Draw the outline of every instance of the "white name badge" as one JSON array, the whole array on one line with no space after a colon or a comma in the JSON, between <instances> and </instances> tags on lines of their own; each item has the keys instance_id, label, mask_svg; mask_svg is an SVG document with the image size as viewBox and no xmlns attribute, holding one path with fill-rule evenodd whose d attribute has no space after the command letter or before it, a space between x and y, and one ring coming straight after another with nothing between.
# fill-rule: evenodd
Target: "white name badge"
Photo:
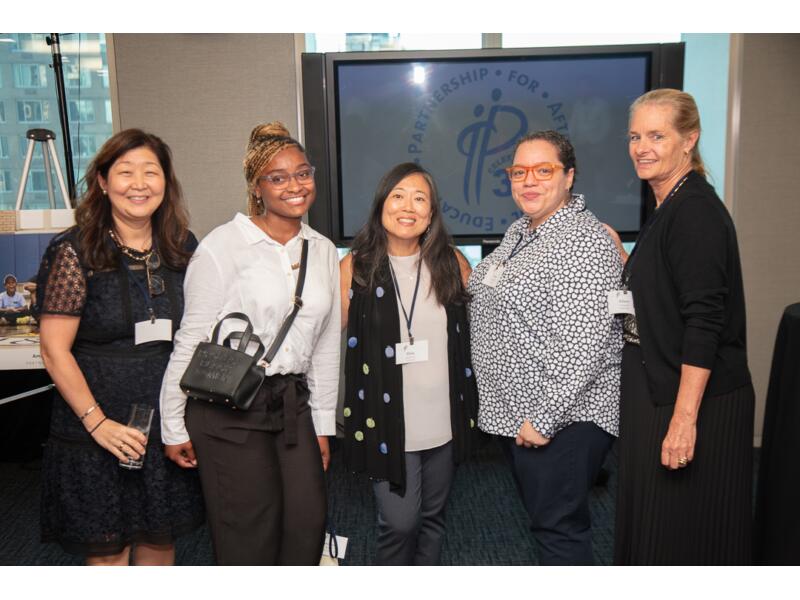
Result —
<instances>
[{"instance_id":1,"label":"white name badge","mask_svg":"<svg viewBox=\"0 0 800 600\"><path fill-rule=\"evenodd\" d=\"M505 268L503 265L495 264L491 264L482 282L483 284L493 288L497 286Z\"/></svg>"},{"instance_id":2,"label":"white name badge","mask_svg":"<svg viewBox=\"0 0 800 600\"><path fill-rule=\"evenodd\" d=\"M157 319L154 321L148 320L135 323L135 344L137 345L153 341L172 341L172 321L169 319Z\"/></svg>"},{"instance_id":3,"label":"white name badge","mask_svg":"<svg viewBox=\"0 0 800 600\"><path fill-rule=\"evenodd\" d=\"M614 290L609 292L608 297L608 309L610 314L630 314L635 316L633 297L632 293L628 290Z\"/></svg>"},{"instance_id":4,"label":"white name badge","mask_svg":"<svg viewBox=\"0 0 800 600\"><path fill-rule=\"evenodd\" d=\"M336 545L331 544L330 533L326 532L324 544L322 550L322 556L341 559L344 559L347 550L348 538L336 535L335 537ZM336 551L336 556L331 556L331 550Z\"/></svg>"},{"instance_id":5,"label":"white name badge","mask_svg":"<svg viewBox=\"0 0 800 600\"><path fill-rule=\"evenodd\" d=\"M401 342L396 344L395 357L396 355L396 364L401 365L411 363L424 362L428 360L428 344L427 340L415 340L413 345L409 342Z\"/></svg>"}]
</instances>

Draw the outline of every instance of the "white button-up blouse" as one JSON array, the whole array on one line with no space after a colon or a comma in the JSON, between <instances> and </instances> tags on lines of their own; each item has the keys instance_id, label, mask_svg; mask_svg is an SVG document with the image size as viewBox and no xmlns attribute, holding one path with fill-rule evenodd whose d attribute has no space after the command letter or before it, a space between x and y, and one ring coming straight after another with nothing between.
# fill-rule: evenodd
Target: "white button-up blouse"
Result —
<instances>
[{"instance_id":1,"label":"white button-up blouse","mask_svg":"<svg viewBox=\"0 0 800 600\"><path fill-rule=\"evenodd\" d=\"M278 352L266 370L266 374L306 373L310 392L309 403L317 435L334 435L339 373L341 313L340 308L338 254L332 242L303 223L299 234L284 246L269 237L245 215L237 214L233 220L213 230L200 243L188 266L184 283L185 309L180 328L175 336L174 347L162 384L160 403L162 426L162 441L166 444L179 444L190 440L184 422L186 396L178 385L199 342L208 341L219 319L232 312L243 312L251 319L254 331L268 349L292 305L298 271L291 264L299 262L303 238L309 240L308 266L302 295L303 305ZM245 328L241 321L229 319L222 324L220 341L230 333Z\"/></svg>"}]
</instances>

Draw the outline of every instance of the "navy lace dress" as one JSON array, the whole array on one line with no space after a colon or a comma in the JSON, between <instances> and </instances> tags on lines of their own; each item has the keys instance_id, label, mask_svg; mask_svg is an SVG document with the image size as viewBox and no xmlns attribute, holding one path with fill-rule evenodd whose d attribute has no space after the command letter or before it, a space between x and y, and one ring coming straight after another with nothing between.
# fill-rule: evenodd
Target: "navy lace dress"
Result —
<instances>
[{"instance_id":1,"label":"navy lace dress","mask_svg":"<svg viewBox=\"0 0 800 600\"><path fill-rule=\"evenodd\" d=\"M134 346L134 324L148 317L143 296L131 276L146 284L146 273L141 263L119 254L119 259L127 261L131 272L122 267L106 271L91 271L80 263L74 228L54 238L45 252L38 275L38 314L79 316L81 320L72 352L92 393L108 418L126 424L131 403L146 403L156 408L142 470L134 471L119 468L117 458L94 442L61 395L55 392L49 438L44 451L41 508L42 542L57 542L69 553L84 555L117 554L131 543L168 544L205 521L202 497L197 471L182 469L164 456L160 433L159 398L161 383L172 349L171 342L155 342ZM173 330L179 326L183 308L183 272L172 271L162 264L157 271L165 280L165 292L152 298L157 318L172 318ZM190 235L191 250L198 241Z\"/></svg>"}]
</instances>

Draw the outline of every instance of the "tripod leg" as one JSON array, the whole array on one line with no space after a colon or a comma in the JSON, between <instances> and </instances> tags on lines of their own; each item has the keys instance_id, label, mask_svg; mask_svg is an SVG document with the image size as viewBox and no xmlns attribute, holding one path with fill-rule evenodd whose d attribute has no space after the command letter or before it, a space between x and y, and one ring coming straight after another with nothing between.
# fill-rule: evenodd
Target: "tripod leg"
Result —
<instances>
[{"instance_id":1,"label":"tripod leg","mask_svg":"<svg viewBox=\"0 0 800 600\"><path fill-rule=\"evenodd\" d=\"M55 165L55 170L64 203L65 208L74 208L72 200L68 194L65 182L57 156L54 143L52 139L48 139L47 142L53 162Z\"/></svg>"},{"instance_id":2,"label":"tripod leg","mask_svg":"<svg viewBox=\"0 0 800 600\"><path fill-rule=\"evenodd\" d=\"M29 138L28 141L28 146L20 180L20 183L15 208L17 211L21 210L24 193L31 165L35 141Z\"/></svg>"},{"instance_id":3,"label":"tripod leg","mask_svg":"<svg viewBox=\"0 0 800 600\"><path fill-rule=\"evenodd\" d=\"M49 205L51 209L55 209L55 202L51 169L51 161L47 149L43 145L42 150L42 154L44 163L47 186Z\"/></svg>"}]
</instances>

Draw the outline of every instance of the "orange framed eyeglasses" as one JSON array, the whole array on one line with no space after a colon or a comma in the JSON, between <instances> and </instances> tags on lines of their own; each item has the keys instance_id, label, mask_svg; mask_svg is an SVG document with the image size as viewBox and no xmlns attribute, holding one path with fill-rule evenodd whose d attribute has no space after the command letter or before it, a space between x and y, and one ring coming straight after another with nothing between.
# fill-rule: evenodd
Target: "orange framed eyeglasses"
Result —
<instances>
[{"instance_id":1,"label":"orange framed eyeglasses","mask_svg":"<svg viewBox=\"0 0 800 600\"><path fill-rule=\"evenodd\" d=\"M552 179L556 171L560 169L564 169L563 165L547 162L543 162L528 166L522 165L514 165L505 169L510 180L515 182L524 181L527 177L528 172L532 172L536 181L544 181Z\"/></svg>"}]
</instances>

